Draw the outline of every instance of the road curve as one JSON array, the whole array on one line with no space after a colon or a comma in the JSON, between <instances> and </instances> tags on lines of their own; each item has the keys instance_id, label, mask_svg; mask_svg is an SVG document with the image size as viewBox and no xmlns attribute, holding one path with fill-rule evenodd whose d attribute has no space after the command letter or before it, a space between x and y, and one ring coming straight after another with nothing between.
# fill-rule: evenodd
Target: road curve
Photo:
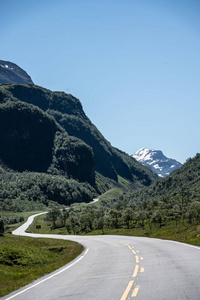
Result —
<instances>
[{"instance_id":1,"label":"road curve","mask_svg":"<svg viewBox=\"0 0 200 300\"><path fill-rule=\"evenodd\" d=\"M26 235L34 237L41 237L72 240L83 244L85 248L84 252L74 261L57 270L10 294L0 299L13 300L53 300L62 299L76 300L80 299L87 300L125 300L129 299L148 300L182 300L187 299L196 300L200 300L200 247L193 246L176 242L155 239L136 237L114 236L70 236L31 234L24 233L27 227L32 221L31 217L27 223L12 233L18 235Z\"/></svg>"}]
</instances>

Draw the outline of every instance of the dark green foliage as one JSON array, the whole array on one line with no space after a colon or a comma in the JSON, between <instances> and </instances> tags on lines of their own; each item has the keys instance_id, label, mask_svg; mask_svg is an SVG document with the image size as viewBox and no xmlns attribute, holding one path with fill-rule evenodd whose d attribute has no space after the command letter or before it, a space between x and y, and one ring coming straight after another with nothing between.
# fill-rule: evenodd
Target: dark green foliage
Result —
<instances>
[{"instance_id":1,"label":"dark green foliage","mask_svg":"<svg viewBox=\"0 0 200 300\"><path fill-rule=\"evenodd\" d=\"M21 101L37 106L44 111L50 109L59 111L64 114L66 113L70 115L76 115L82 118L86 118L86 117L83 111L82 106L79 100L73 96L69 94L62 92L53 92L44 88L34 85L23 85L12 84L8 85L0 85L0 95L3 94L0 98L1 99L5 97L8 98L12 98L14 97Z\"/></svg>"},{"instance_id":2,"label":"dark green foliage","mask_svg":"<svg viewBox=\"0 0 200 300\"><path fill-rule=\"evenodd\" d=\"M166 197L173 199L179 199L181 205L186 204L192 200L200 199L200 154L198 154L192 159L188 159L185 164L183 164L180 168L176 170L168 176L159 180L154 183L149 187L136 192L132 193L131 197L136 201L140 202L144 200L146 201L149 200L158 199Z\"/></svg>"},{"instance_id":3,"label":"dark green foliage","mask_svg":"<svg viewBox=\"0 0 200 300\"><path fill-rule=\"evenodd\" d=\"M56 228L56 220L59 219L57 218L61 216L61 210L60 212L59 208L55 207L53 207L48 213L46 218L51 221L53 222L53 227Z\"/></svg>"},{"instance_id":4,"label":"dark green foliage","mask_svg":"<svg viewBox=\"0 0 200 300\"><path fill-rule=\"evenodd\" d=\"M0 236L3 236L4 232L4 222L2 218L0 216Z\"/></svg>"},{"instance_id":5,"label":"dark green foliage","mask_svg":"<svg viewBox=\"0 0 200 300\"><path fill-rule=\"evenodd\" d=\"M67 176L70 178L78 179L82 182L86 181L93 185L95 184L94 161L92 149L81 140L74 137L67 136L65 133L58 132L55 138L53 154L53 161L51 166L48 171L54 174L59 174Z\"/></svg>"},{"instance_id":6,"label":"dark green foliage","mask_svg":"<svg viewBox=\"0 0 200 300\"><path fill-rule=\"evenodd\" d=\"M65 205L69 205L75 202L88 202L92 200L95 193L95 190L87 183L80 183L74 180L69 180L62 176L56 176L39 173L24 172L22 173L11 173L5 172L0 175L0 206L1 210L20 211L29 211L39 209L45 209L46 206L51 206L53 202L52 201Z\"/></svg>"},{"instance_id":7,"label":"dark green foliage","mask_svg":"<svg viewBox=\"0 0 200 300\"><path fill-rule=\"evenodd\" d=\"M27 171L47 172L47 168L51 171L57 167L57 174L65 175L69 178L74 178L83 181L87 181L94 185L94 163L92 149L82 141L74 137L69 137L65 131L55 122L55 119L37 107L20 101L8 101L4 104L0 105L0 157L8 168L20 171L29 170Z\"/></svg>"},{"instance_id":8,"label":"dark green foliage","mask_svg":"<svg viewBox=\"0 0 200 300\"><path fill-rule=\"evenodd\" d=\"M86 233L100 229L104 232L107 229L129 229L138 228L150 231L154 228L159 229L168 225L175 227L186 224L199 224L200 220L200 154L197 154L193 159L189 159L182 167L174 171L171 175L156 182L150 186L146 187L121 195L113 190L105 194L106 202L103 195L98 203L89 207L71 210L66 219L66 226L69 233L74 232L72 220L77 220L75 228L76 233Z\"/></svg>"},{"instance_id":9,"label":"dark green foliage","mask_svg":"<svg viewBox=\"0 0 200 300\"><path fill-rule=\"evenodd\" d=\"M18 85L14 84L6 85L2 84L0 88L0 199L2 209L18 211L23 210L43 209L54 201L60 204L68 205L75 202L90 201L97 192L101 193L116 185L121 186L118 182L119 177L128 179L123 184L123 188L128 186L135 189L144 185L148 186L158 178L148 169L137 162L127 154L113 147L102 135L86 116L78 99L62 92L55 92L33 85ZM103 218L98 226L103 230ZM14 173L14 171L24 173Z\"/></svg>"},{"instance_id":10,"label":"dark green foliage","mask_svg":"<svg viewBox=\"0 0 200 300\"><path fill-rule=\"evenodd\" d=\"M62 131L61 127L57 124L54 119L35 106L18 101L14 102L9 101L4 104L0 105L0 157L9 168L20 171L28 170L33 171L45 172L48 168L52 160L52 150L54 143L54 139L56 131Z\"/></svg>"},{"instance_id":11,"label":"dark green foliage","mask_svg":"<svg viewBox=\"0 0 200 300\"><path fill-rule=\"evenodd\" d=\"M4 223L5 224L7 225L20 223L24 221L24 217L23 216L19 217L15 216L9 217L4 216L3 218L2 216L2 219Z\"/></svg>"},{"instance_id":12,"label":"dark green foliage","mask_svg":"<svg viewBox=\"0 0 200 300\"><path fill-rule=\"evenodd\" d=\"M46 89L37 86L29 85L3 85L0 89L0 93L4 94L6 99L10 96L10 99L17 98L22 101L36 105L53 116L56 120L66 131L70 136L74 136L82 140L92 148L94 154L95 170L104 176L118 181L118 175L132 181L144 185L148 185L157 179L157 176L147 168L141 165L128 155L111 146L111 145L102 135L86 116L83 111L80 101L71 95L60 92L52 92Z\"/></svg>"},{"instance_id":13,"label":"dark green foliage","mask_svg":"<svg viewBox=\"0 0 200 300\"><path fill-rule=\"evenodd\" d=\"M61 126L67 131L69 135L75 136L81 139L93 149L95 162L95 170L104 176L112 179L118 181L117 177L119 175L133 182L139 182L143 185L150 185L157 177L152 171L145 167L140 164L134 159L125 153L111 146L111 145L102 135L95 126L91 123L89 119L84 118L84 119L77 116L65 114L58 112L59 111L48 110L48 113L52 115Z\"/></svg>"}]
</instances>

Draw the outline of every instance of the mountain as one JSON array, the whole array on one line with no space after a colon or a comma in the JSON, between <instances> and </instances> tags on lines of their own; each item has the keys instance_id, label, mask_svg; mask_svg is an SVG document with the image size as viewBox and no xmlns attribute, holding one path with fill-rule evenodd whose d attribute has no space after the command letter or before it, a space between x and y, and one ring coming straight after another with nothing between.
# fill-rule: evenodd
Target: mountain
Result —
<instances>
[{"instance_id":1,"label":"mountain","mask_svg":"<svg viewBox=\"0 0 200 300\"><path fill-rule=\"evenodd\" d=\"M112 146L103 136L86 115L79 100L72 95L61 92L55 92L33 84L18 84L20 68L11 63L1 61L1 78L3 82L0 86L0 209L16 211L33 210L43 209L47 206L52 206L56 202L60 204L69 205L75 202L89 202L94 197L116 186L125 190L129 189L133 190L150 185L158 179L157 175L124 152ZM25 75L22 70L24 80L29 80Z\"/></svg>"},{"instance_id":2,"label":"mountain","mask_svg":"<svg viewBox=\"0 0 200 300\"><path fill-rule=\"evenodd\" d=\"M111 146L111 144L106 140L95 126L89 119L84 112L80 101L72 95L61 92L53 92L44 88L34 85L21 85L11 84L9 85L4 85L0 86L0 103L5 103L8 101L20 101L27 104L36 106L57 122L69 136L75 137L82 141L89 146L94 156L94 167L95 171L106 177L118 182L119 176L125 178L136 185L149 185L157 179L157 177L150 169L143 166L127 154ZM72 154L68 153L69 157Z\"/></svg>"},{"instance_id":3,"label":"mountain","mask_svg":"<svg viewBox=\"0 0 200 300\"><path fill-rule=\"evenodd\" d=\"M174 159L168 158L165 156L161 150L154 150L146 148L142 148L133 154L132 157L142 164L148 167L155 173L160 177L164 177L170 174L175 170L181 167L182 164Z\"/></svg>"},{"instance_id":4,"label":"mountain","mask_svg":"<svg viewBox=\"0 0 200 300\"><path fill-rule=\"evenodd\" d=\"M64 175L70 178L71 177L81 181L86 181L94 185L94 163L93 154L91 148L82 141L74 137L69 137L63 128L49 115L37 107L20 101L9 101L0 106L0 158L9 169L22 172L27 170L33 172L52 173L58 175ZM68 151L71 155L66 155Z\"/></svg>"},{"instance_id":5,"label":"mountain","mask_svg":"<svg viewBox=\"0 0 200 300\"><path fill-rule=\"evenodd\" d=\"M133 202L135 201L142 206L141 202L144 201L152 203L153 206L158 207L160 201L166 205L170 206L178 205L179 209L184 206L185 213L187 213L187 208L188 203L199 202L200 196L200 155L198 152L194 158L189 158L183 165L168 176L159 180L155 181L151 186L135 191L133 191L133 195L130 196ZM198 214L200 219L200 204Z\"/></svg>"},{"instance_id":6,"label":"mountain","mask_svg":"<svg viewBox=\"0 0 200 300\"><path fill-rule=\"evenodd\" d=\"M0 60L0 83L8 84L8 83L27 84L33 84L31 77L22 69L20 67L13 63L12 62Z\"/></svg>"}]
</instances>

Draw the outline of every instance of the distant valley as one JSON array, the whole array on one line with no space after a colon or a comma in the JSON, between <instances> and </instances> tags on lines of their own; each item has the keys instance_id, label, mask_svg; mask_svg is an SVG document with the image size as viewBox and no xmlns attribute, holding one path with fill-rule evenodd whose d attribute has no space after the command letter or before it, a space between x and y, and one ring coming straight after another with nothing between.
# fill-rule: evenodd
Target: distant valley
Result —
<instances>
[{"instance_id":1,"label":"distant valley","mask_svg":"<svg viewBox=\"0 0 200 300\"><path fill-rule=\"evenodd\" d=\"M182 165L175 160L165 157L162 152L145 148L138 151L133 157L114 147L107 141L86 115L79 100L72 95L61 92L54 92L33 84L10 84L0 84L0 206L2 211L12 211L17 212L24 211L41 210L58 205L68 206L74 203L89 202L95 197L108 191L97 206L86 206L79 210L71 208L71 212L66 214L68 219L65 230L76 233L97 230L104 231L104 227L111 230L142 228L151 231L153 225L155 229L174 224L192 224L199 221L200 217L200 154L190 158ZM61 218L56 226L60 226Z\"/></svg>"}]
</instances>

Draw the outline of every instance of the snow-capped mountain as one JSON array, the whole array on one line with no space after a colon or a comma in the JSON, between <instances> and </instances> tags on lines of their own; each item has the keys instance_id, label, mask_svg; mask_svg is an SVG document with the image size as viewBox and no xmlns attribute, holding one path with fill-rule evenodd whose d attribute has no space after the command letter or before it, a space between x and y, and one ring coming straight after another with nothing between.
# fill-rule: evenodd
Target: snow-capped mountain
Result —
<instances>
[{"instance_id":1,"label":"snow-capped mountain","mask_svg":"<svg viewBox=\"0 0 200 300\"><path fill-rule=\"evenodd\" d=\"M178 168L181 167L182 164L174 159L168 158L165 156L161 150L155 150L146 148L142 148L136 152L132 155L130 155L142 164L148 167L155 173L160 177L164 177L168 175Z\"/></svg>"},{"instance_id":2,"label":"snow-capped mountain","mask_svg":"<svg viewBox=\"0 0 200 300\"><path fill-rule=\"evenodd\" d=\"M22 69L17 65L11 62L7 61L0 60L0 83L7 84L13 83L18 84L33 84L33 82L30 76Z\"/></svg>"}]
</instances>

